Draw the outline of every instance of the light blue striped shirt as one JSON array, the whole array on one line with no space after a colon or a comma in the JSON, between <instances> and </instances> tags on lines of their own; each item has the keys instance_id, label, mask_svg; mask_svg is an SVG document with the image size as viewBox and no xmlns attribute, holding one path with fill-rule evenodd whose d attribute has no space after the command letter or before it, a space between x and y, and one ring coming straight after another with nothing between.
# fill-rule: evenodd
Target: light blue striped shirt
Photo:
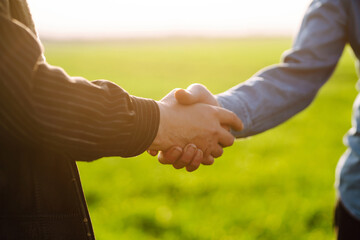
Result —
<instances>
[{"instance_id":1,"label":"light blue striped shirt","mask_svg":"<svg viewBox=\"0 0 360 240\"><path fill-rule=\"evenodd\" d=\"M281 63L264 69L260 71L248 80L217 96L218 100L222 106L236 113L242 120L244 124L244 130L237 132L233 132L236 137L246 137L262 132L283 122L308 106L312 101L320 88L329 78L333 72L346 44L349 42L358 60L360 56L360 0L314 0L309 7L304 17L301 27L291 50L284 53ZM344 205L356 218L360 219L360 97L358 97L354 104L353 126L346 136L345 141L349 149L343 156L337 167L337 188Z\"/></svg>"}]
</instances>

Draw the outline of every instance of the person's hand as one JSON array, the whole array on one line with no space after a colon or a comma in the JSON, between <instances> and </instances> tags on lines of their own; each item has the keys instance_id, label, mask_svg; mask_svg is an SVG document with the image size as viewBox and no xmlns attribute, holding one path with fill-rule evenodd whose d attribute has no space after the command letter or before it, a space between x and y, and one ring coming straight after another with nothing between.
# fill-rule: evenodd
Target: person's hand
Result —
<instances>
[{"instance_id":1,"label":"person's hand","mask_svg":"<svg viewBox=\"0 0 360 240\"><path fill-rule=\"evenodd\" d=\"M190 161L188 156L185 161L181 156L178 163L173 163L174 167L179 168L185 166L189 166L189 170L194 169L199 161L201 154L198 150L199 149L203 152L203 159L207 159L211 154L214 158L221 156L223 152L222 147L233 145L234 137L225 129L221 126L227 125L237 130L242 130L242 122L235 114L225 109L219 107L201 103L197 103L187 106L179 104L175 98L175 92L178 90L174 90L159 102L160 114L160 122L158 134L149 149L152 154L160 150L165 151L169 150L172 146L180 146L170 150L179 152L186 157L189 151L193 157ZM194 149L192 144L185 148L186 152L178 151L183 149L187 143L193 143L198 149ZM160 154L160 162L162 158L161 156L165 154ZM162 162L166 163L167 159Z\"/></svg>"},{"instance_id":2,"label":"person's hand","mask_svg":"<svg viewBox=\"0 0 360 240\"><path fill-rule=\"evenodd\" d=\"M195 171L201 164L206 165L210 165L214 163L214 157L210 155L204 159L203 152L199 149L193 144L187 144L184 149L178 146L172 146L169 150L165 151L160 151L158 158L159 162L163 164L168 164L173 165L174 168L179 169L186 167L186 170L189 172ZM156 156L158 153L158 151L148 150L148 153L153 156Z\"/></svg>"},{"instance_id":3,"label":"person's hand","mask_svg":"<svg viewBox=\"0 0 360 240\"><path fill-rule=\"evenodd\" d=\"M193 171L197 169L200 164L211 165L214 161L215 156L202 154L201 149L196 148L196 145L192 144L188 144L184 149L179 146L172 146L169 150L165 151L161 151L158 157L160 163L165 164L171 164L177 169L181 168L186 167L187 171ZM219 105L215 97L203 85L197 84L193 84L188 87L187 90L179 89L174 92L175 97L178 102L184 105L189 105L197 103L203 103L218 107ZM158 151L151 150L153 151L148 151L152 156L156 156ZM221 126L228 130L229 128L226 124ZM222 145L222 147L226 147L226 145ZM242 124L240 120L241 127L242 129Z\"/></svg>"}]
</instances>

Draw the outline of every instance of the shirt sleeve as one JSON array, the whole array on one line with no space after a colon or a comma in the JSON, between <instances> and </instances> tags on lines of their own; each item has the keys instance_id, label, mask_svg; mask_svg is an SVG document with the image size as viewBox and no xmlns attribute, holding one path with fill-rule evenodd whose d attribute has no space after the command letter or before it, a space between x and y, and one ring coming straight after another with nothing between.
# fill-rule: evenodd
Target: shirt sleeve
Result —
<instances>
[{"instance_id":1,"label":"shirt sleeve","mask_svg":"<svg viewBox=\"0 0 360 240\"><path fill-rule=\"evenodd\" d=\"M219 103L224 107L236 113L242 120L244 124L244 130L232 133L237 137L244 137L253 135L274 127L288 119L309 105L316 95L320 87L328 80L335 68L347 41L346 32L346 14L341 0L314 0L310 5L303 19L301 27L291 50L284 53L280 64L268 67L260 71L248 80L217 96Z\"/></svg>"},{"instance_id":2,"label":"shirt sleeve","mask_svg":"<svg viewBox=\"0 0 360 240\"><path fill-rule=\"evenodd\" d=\"M104 156L119 156L126 157L138 155L147 149L157 134L159 123L159 109L155 101L132 96L112 82L101 80L91 82L79 77L70 77L60 68L51 66L42 60L42 48L35 35L23 24L0 14L0 138L15 139L16 143L32 148L37 148L43 151L52 151L67 155L76 160L90 161Z\"/></svg>"}]
</instances>

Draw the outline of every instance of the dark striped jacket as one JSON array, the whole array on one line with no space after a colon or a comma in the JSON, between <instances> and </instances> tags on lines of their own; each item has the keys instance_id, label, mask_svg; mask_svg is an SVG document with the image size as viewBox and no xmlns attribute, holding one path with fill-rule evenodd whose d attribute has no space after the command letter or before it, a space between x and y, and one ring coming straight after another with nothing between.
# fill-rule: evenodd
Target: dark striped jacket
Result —
<instances>
[{"instance_id":1,"label":"dark striped jacket","mask_svg":"<svg viewBox=\"0 0 360 240\"><path fill-rule=\"evenodd\" d=\"M146 150L156 136L159 122L159 108L153 100L134 97L115 84L108 81L100 80L91 82L79 77L70 77L60 68L51 66L44 61L42 55L42 46L37 38L35 29L26 0L0 0L0 240L11 239L95 239L76 166L75 160L90 161L106 156L135 156Z\"/></svg>"}]
</instances>

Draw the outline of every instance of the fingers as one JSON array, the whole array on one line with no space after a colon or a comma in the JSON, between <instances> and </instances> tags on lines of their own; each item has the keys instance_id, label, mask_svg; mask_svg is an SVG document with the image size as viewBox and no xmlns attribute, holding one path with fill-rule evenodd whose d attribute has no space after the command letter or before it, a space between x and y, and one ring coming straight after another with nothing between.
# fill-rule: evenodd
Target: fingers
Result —
<instances>
[{"instance_id":1,"label":"fingers","mask_svg":"<svg viewBox=\"0 0 360 240\"><path fill-rule=\"evenodd\" d=\"M220 157L223 153L223 148L219 145L217 145L212 149L211 154L214 158L216 158Z\"/></svg>"},{"instance_id":2,"label":"fingers","mask_svg":"<svg viewBox=\"0 0 360 240\"><path fill-rule=\"evenodd\" d=\"M202 150L197 148L194 144L189 144L183 149L177 146L172 147L168 151L159 153L158 158L159 162L163 164L173 164L174 168L178 169L186 167L186 170L190 172L194 171L199 168L200 164L207 165L212 165L214 162L214 157L220 157L223 152L221 145L217 145L213 150L208 152L208 156L205 156ZM150 149L148 152L151 153Z\"/></svg>"},{"instance_id":3,"label":"fingers","mask_svg":"<svg viewBox=\"0 0 360 240\"><path fill-rule=\"evenodd\" d=\"M190 164L186 166L186 170L189 172L195 171L195 170L199 168L200 164L202 163L203 157L203 152L199 149L198 148L195 156L192 160Z\"/></svg>"},{"instance_id":4,"label":"fingers","mask_svg":"<svg viewBox=\"0 0 360 240\"><path fill-rule=\"evenodd\" d=\"M177 146L173 146L175 147L171 147L168 151L164 152L161 151L159 154L158 159L160 163L165 164L172 164L176 162L181 156L183 153L182 148Z\"/></svg>"},{"instance_id":5,"label":"fingers","mask_svg":"<svg viewBox=\"0 0 360 240\"><path fill-rule=\"evenodd\" d=\"M218 141L220 146L224 147L228 147L232 145L233 145L235 139L233 135L227 130L223 128L221 128Z\"/></svg>"},{"instance_id":6,"label":"fingers","mask_svg":"<svg viewBox=\"0 0 360 240\"><path fill-rule=\"evenodd\" d=\"M230 128L231 129L229 126L225 125L221 125L221 127L230 132Z\"/></svg>"},{"instance_id":7,"label":"fingers","mask_svg":"<svg viewBox=\"0 0 360 240\"><path fill-rule=\"evenodd\" d=\"M156 156L158 153L158 151L154 150L147 150L148 154L150 154L152 156Z\"/></svg>"},{"instance_id":8,"label":"fingers","mask_svg":"<svg viewBox=\"0 0 360 240\"><path fill-rule=\"evenodd\" d=\"M181 157L176 161L173 164L174 168L179 169L184 167L190 164L191 161L193 160L197 153L197 147L193 144L188 144L185 148L183 153Z\"/></svg>"},{"instance_id":9,"label":"fingers","mask_svg":"<svg viewBox=\"0 0 360 240\"><path fill-rule=\"evenodd\" d=\"M203 159L202 162L203 165L212 165L214 162L214 157L210 155L209 156Z\"/></svg>"},{"instance_id":10,"label":"fingers","mask_svg":"<svg viewBox=\"0 0 360 240\"><path fill-rule=\"evenodd\" d=\"M237 117L236 114L226 109L222 108L217 108L218 112L219 120L220 118L220 123L223 125L227 125L231 127L235 130L237 131L241 131L243 128L243 124L240 118Z\"/></svg>"}]
</instances>

